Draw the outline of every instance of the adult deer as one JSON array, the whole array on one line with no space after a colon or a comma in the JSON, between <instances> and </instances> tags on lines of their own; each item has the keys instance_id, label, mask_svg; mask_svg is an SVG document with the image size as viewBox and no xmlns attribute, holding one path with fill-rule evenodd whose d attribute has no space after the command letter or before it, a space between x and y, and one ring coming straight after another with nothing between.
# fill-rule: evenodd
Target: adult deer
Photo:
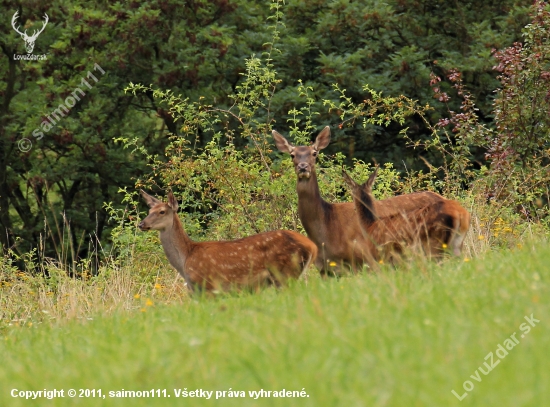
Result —
<instances>
[{"instance_id":1,"label":"adult deer","mask_svg":"<svg viewBox=\"0 0 550 407\"><path fill-rule=\"evenodd\" d=\"M31 54L34 48L36 39L42 32L45 28L49 20L48 16L45 12L44 18L45 20L41 29L39 30L34 30L32 35L30 36L27 35L27 31L21 32L16 24L16 20L17 20L19 16L17 10L12 17L12 26L15 31L23 38L27 52Z\"/></svg>"},{"instance_id":2,"label":"adult deer","mask_svg":"<svg viewBox=\"0 0 550 407\"><path fill-rule=\"evenodd\" d=\"M430 203L421 208L407 213L400 213L383 218L378 217L376 211L376 201L372 193L372 187L376 178L378 166L363 185L359 185L343 170L344 180L351 189L354 203L363 232L370 242L374 257L386 259L393 261L395 256L400 256L406 246L413 248L422 248L425 254L437 258L442 256L447 247L458 257L461 253L462 245L470 223L470 214L458 202L445 199Z\"/></svg>"},{"instance_id":3,"label":"adult deer","mask_svg":"<svg viewBox=\"0 0 550 407\"><path fill-rule=\"evenodd\" d=\"M138 226L143 231L158 230L164 251L171 265L183 276L191 290L224 290L232 288L254 288L271 283L280 285L290 278L298 278L316 257L317 251L315 244L306 237L296 232L285 230L271 231L232 241L193 242L187 235L177 214L178 204L172 192L168 196L168 203L164 203L141 190L141 194L150 209L148 215Z\"/></svg>"},{"instance_id":4,"label":"adult deer","mask_svg":"<svg viewBox=\"0 0 550 407\"><path fill-rule=\"evenodd\" d=\"M309 146L293 146L280 134L276 130L272 132L277 148L281 151L291 155L297 177L298 213L303 226L309 238L317 245L319 252L316 264L323 274L334 270L330 265L334 262L338 265L344 264L354 269L364 263L373 264L372 254L369 248L371 244L365 237L361 229L353 203L330 203L323 200L320 194L315 167L318 152L327 147L330 141L330 129L327 125L318 135L314 143ZM410 194L398 196L375 202L375 209L379 217L384 217L415 210L430 203L445 199L439 195L431 192L418 192Z\"/></svg>"}]
</instances>

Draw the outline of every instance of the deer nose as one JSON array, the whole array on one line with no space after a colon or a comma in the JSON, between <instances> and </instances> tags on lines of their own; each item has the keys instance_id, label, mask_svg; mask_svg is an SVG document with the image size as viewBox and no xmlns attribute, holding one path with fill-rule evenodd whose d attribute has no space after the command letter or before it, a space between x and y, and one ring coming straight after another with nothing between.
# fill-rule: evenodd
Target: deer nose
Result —
<instances>
[{"instance_id":1,"label":"deer nose","mask_svg":"<svg viewBox=\"0 0 550 407\"><path fill-rule=\"evenodd\" d=\"M146 230L146 225L145 227L144 221L142 221L138 224L138 228L141 230Z\"/></svg>"},{"instance_id":2,"label":"deer nose","mask_svg":"<svg viewBox=\"0 0 550 407\"><path fill-rule=\"evenodd\" d=\"M298 171L301 172L307 172L308 168L308 164L306 163L299 163L297 166Z\"/></svg>"}]
</instances>

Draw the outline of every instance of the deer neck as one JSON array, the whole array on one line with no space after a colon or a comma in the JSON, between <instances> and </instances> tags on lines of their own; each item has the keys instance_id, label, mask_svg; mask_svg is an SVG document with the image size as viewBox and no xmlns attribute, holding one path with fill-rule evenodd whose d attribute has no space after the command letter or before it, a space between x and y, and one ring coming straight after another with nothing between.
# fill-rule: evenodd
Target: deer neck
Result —
<instances>
[{"instance_id":1,"label":"deer neck","mask_svg":"<svg viewBox=\"0 0 550 407\"><path fill-rule=\"evenodd\" d=\"M176 213L174 212L172 226L160 231L160 239L165 253L171 265L187 280L187 275L185 272L185 264L187 259L190 254L193 245L192 241L184 230L180 220Z\"/></svg>"},{"instance_id":2,"label":"deer neck","mask_svg":"<svg viewBox=\"0 0 550 407\"><path fill-rule=\"evenodd\" d=\"M309 179L302 179L298 178L297 186L298 202L298 208L299 216L304 227L309 236L315 240L315 235L318 233L322 233L320 230L324 223L326 218L326 212L331 210L332 205L322 199L315 170L312 170Z\"/></svg>"},{"instance_id":3,"label":"deer neck","mask_svg":"<svg viewBox=\"0 0 550 407\"><path fill-rule=\"evenodd\" d=\"M375 199L371 194L364 191L360 191L358 196L354 196L354 202L358 216L361 221L363 225L368 226L374 223L378 218L378 217L374 208Z\"/></svg>"}]
</instances>

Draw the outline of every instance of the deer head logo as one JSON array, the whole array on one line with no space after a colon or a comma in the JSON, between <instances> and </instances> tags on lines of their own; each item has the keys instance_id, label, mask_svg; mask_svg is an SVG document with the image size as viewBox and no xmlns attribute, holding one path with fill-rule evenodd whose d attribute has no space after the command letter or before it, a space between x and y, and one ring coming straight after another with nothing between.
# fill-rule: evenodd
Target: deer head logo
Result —
<instances>
[{"instance_id":1,"label":"deer head logo","mask_svg":"<svg viewBox=\"0 0 550 407\"><path fill-rule=\"evenodd\" d=\"M18 17L18 11L16 11L12 19L12 26L17 33L22 37L25 42L25 46L28 53L32 53L37 38L42 32L45 28L49 20L48 16L45 12L44 18L45 20L42 28L38 31L35 30L31 36L27 36L26 29L24 33L18 30L20 29L16 26L16 21Z\"/></svg>"}]
</instances>

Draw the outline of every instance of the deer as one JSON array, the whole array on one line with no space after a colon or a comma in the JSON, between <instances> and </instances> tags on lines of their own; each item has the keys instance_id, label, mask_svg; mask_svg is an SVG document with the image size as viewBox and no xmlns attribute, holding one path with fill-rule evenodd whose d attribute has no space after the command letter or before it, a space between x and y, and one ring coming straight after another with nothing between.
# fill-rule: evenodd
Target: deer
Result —
<instances>
[{"instance_id":1,"label":"deer","mask_svg":"<svg viewBox=\"0 0 550 407\"><path fill-rule=\"evenodd\" d=\"M357 272L365 263L371 267L376 267L376 263L371 250L371 242L363 234L353 202L337 203L329 203L321 197L317 178L315 165L319 151L327 147L330 142L330 129L327 125L317 136L313 144L308 146L294 146L275 130L271 131L278 150L291 156L297 178L296 190L298 195L298 215L308 237L318 246L319 254L315 263L322 275L334 275L347 268ZM444 200L441 195L428 191L423 191L397 196L374 203L377 214L380 218L413 211L428 204Z\"/></svg>"},{"instance_id":2,"label":"deer","mask_svg":"<svg viewBox=\"0 0 550 407\"><path fill-rule=\"evenodd\" d=\"M350 187L355 207L363 233L369 239L374 257L380 260L388 260L394 264L402 257L405 247L416 248L421 248L425 254L432 258L437 259L442 257L448 247L455 256L460 256L464 239L470 224L470 213L456 201L445 199L430 203L422 207L407 213L400 213L381 218L376 213L376 201L372 193L372 188L378 172L377 166L366 182L361 185L357 183L348 175L346 171L342 170L344 181Z\"/></svg>"},{"instance_id":3,"label":"deer","mask_svg":"<svg viewBox=\"0 0 550 407\"><path fill-rule=\"evenodd\" d=\"M236 240L195 242L187 234L177 213L179 204L171 191L168 195L167 204L141 190L139 191L149 208L148 215L137 225L141 231L159 230L161 244L169 262L185 280L189 289L193 292L198 291L215 292L245 288L252 289L267 285L281 286L290 279L296 279L315 261L317 254L317 247L310 239L296 232L288 230L280 230L268 231Z\"/></svg>"},{"instance_id":4,"label":"deer","mask_svg":"<svg viewBox=\"0 0 550 407\"><path fill-rule=\"evenodd\" d=\"M15 31L22 37L25 42L26 49L29 54L33 51L37 37L43 32L49 20L48 16L45 12L44 18L45 20L41 29L37 31L35 30L31 36L28 36L26 30L23 32L19 31L19 29L16 25L16 21L19 16L19 11L16 11L12 18L12 26Z\"/></svg>"}]
</instances>

